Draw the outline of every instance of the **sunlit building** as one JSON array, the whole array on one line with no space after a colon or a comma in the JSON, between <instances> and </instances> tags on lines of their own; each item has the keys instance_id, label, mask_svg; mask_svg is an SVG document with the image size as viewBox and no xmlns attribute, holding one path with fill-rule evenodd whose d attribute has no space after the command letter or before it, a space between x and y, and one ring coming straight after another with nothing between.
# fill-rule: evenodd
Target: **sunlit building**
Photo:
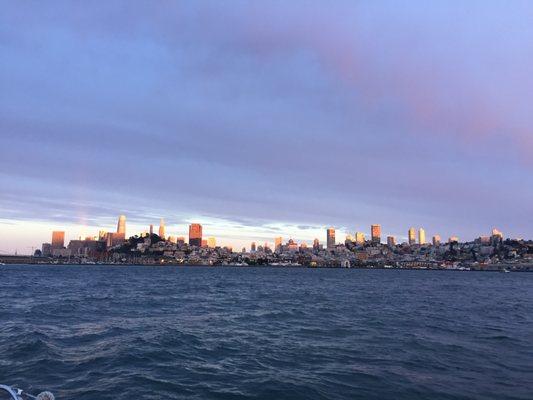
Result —
<instances>
[{"instance_id":1,"label":"sunlit building","mask_svg":"<svg viewBox=\"0 0 533 400\"><path fill-rule=\"evenodd\" d=\"M456 236L450 236L448 240L448 243L459 242L459 238Z\"/></svg>"},{"instance_id":2,"label":"sunlit building","mask_svg":"<svg viewBox=\"0 0 533 400\"><path fill-rule=\"evenodd\" d=\"M361 245L363 245L365 242L365 237L364 233L360 232L356 232L355 235L355 240L356 244Z\"/></svg>"},{"instance_id":3,"label":"sunlit building","mask_svg":"<svg viewBox=\"0 0 533 400\"><path fill-rule=\"evenodd\" d=\"M292 252L298 251L298 244L293 239L289 239L288 243L287 244L287 249Z\"/></svg>"},{"instance_id":4,"label":"sunlit building","mask_svg":"<svg viewBox=\"0 0 533 400\"><path fill-rule=\"evenodd\" d=\"M274 246L275 251L279 251L282 245L282 239L283 241L282 237L276 237L275 240L275 248Z\"/></svg>"},{"instance_id":5,"label":"sunlit building","mask_svg":"<svg viewBox=\"0 0 533 400\"><path fill-rule=\"evenodd\" d=\"M159 231L158 233L160 238L165 239L165 223L163 218L160 219Z\"/></svg>"},{"instance_id":6,"label":"sunlit building","mask_svg":"<svg viewBox=\"0 0 533 400\"><path fill-rule=\"evenodd\" d=\"M195 223L189 225L189 244L190 246L194 246L201 247L202 241L202 225L200 224Z\"/></svg>"},{"instance_id":7,"label":"sunlit building","mask_svg":"<svg viewBox=\"0 0 533 400\"><path fill-rule=\"evenodd\" d=\"M117 233L122 234L123 234L124 238L126 235L126 216L124 215L120 215L119 218L117 226Z\"/></svg>"},{"instance_id":8,"label":"sunlit building","mask_svg":"<svg viewBox=\"0 0 533 400\"><path fill-rule=\"evenodd\" d=\"M254 242L252 242L250 247L250 251L252 252L256 252L256 243Z\"/></svg>"},{"instance_id":9,"label":"sunlit building","mask_svg":"<svg viewBox=\"0 0 533 400\"><path fill-rule=\"evenodd\" d=\"M419 243L420 245L424 245L426 242L426 237L425 230L423 228L419 228L418 235Z\"/></svg>"},{"instance_id":10,"label":"sunlit building","mask_svg":"<svg viewBox=\"0 0 533 400\"><path fill-rule=\"evenodd\" d=\"M441 243L441 239L440 235L434 235L432 239L433 246L439 246Z\"/></svg>"},{"instance_id":11,"label":"sunlit building","mask_svg":"<svg viewBox=\"0 0 533 400\"><path fill-rule=\"evenodd\" d=\"M381 243L381 225L377 224L373 224L372 226L371 224L371 240L373 244L377 244Z\"/></svg>"},{"instance_id":12,"label":"sunlit building","mask_svg":"<svg viewBox=\"0 0 533 400\"><path fill-rule=\"evenodd\" d=\"M330 250L335 248L335 229L332 227L331 227L327 229L327 249Z\"/></svg>"},{"instance_id":13,"label":"sunlit building","mask_svg":"<svg viewBox=\"0 0 533 400\"><path fill-rule=\"evenodd\" d=\"M52 249L59 249L64 248L65 236L65 232L63 231L53 231L52 234L52 240L51 245Z\"/></svg>"},{"instance_id":14,"label":"sunlit building","mask_svg":"<svg viewBox=\"0 0 533 400\"><path fill-rule=\"evenodd\" d=\"M215 248L216 246L216 241L215 237L209 237L207 240L208 247L211 248Z\"/></svg>"},{"instance_id":15,"label":"sunlit building","mask_svg":"<svg viewBox=\"0 0 533 400\"><path fill-rule=\"evenodd\" d=\"M416 231L414 227L411 227L408 231L408 241L409 245L412 245L416 244Z\"/></svg>"}]
</instances>

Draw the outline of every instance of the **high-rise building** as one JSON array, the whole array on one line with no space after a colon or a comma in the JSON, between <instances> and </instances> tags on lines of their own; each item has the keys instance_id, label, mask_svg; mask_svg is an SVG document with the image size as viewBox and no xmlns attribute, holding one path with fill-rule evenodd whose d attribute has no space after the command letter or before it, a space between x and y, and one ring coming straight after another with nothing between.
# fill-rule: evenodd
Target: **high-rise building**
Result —
<instances>
[{"instance_id":1,"label":"high-rise building","mask_svg":"<svg viewBox=\"0 0 533 400\"><path fill-rule=\"evenodd\" d=\"M293 240L294 239L289 239L288 243L287 244L287 249L292 252L298 251L298 243Z\"/></svg>"},{"instance_id":2,"label":"high-rise building","mask_svg":"<svg viewBox=\"0 0 533 400\"><path fill-rule=\"evenodd\" d=\"M433 246L439 246L441 242L441 238L440 235L434 235L432 239Z\"/></svg>"},{"instance_id":3,"label":"high-rise building","mask_svg":"<svg viewBox=\"0 0 533 400\"><path fill-rule=\"evenodd\" d=\"M46 257L48 257L52 255L52 247L50 243L43 243L42 246L42 255Z\"/></svg>"},{"instance_id":4,"label":"high-rise building","mask_svg":"<svg viewBox=\"0 0 533 400\"><path fill-rule=\"evenodd\" d=\"M413 245L416 244L416 231L414 227L410 227L408 231L408 241L409 245Z\"/></svg>"},{"instance_id":5,"label":"high-rise building","mask_svg":"<svg viewBox=\"0 0 533 400\"><path fill-rule=\"evenodd\" d=\"M497 229L495 227L492 231L491 238L490 240L492 245L496 245L502 242L503 240L503 233Z\"/></svg>"},{"instance_id":6,"label":"high-rise building","mask_svg":"<svg viewBox=\"0 0 533 400\"><path fill-rule=\"evenodd\" d=\"M360 232L356 232L355 235L355 241L357 245L363 245L365 242L365 237L364 233Z\"/></svg>"},{"instance_id":7,"label":"high-rise building","mask_svg":"<svg viewBox=\"0 0 533 400\"><path fill-rule=\"evenodd\" d=\"M381 225L377 224L373 224L372 226L371 224L371 240L373 244L377 244L381 243Z\"/></svg>"},{"instance_id":8,"label":"high-rise building","mask_svg":"<svg viewBox=\"0 0 533 400\"><path fill-rule=\"evenodd\" d=\"M189 245L191 246L195 246L200 247L202 243L202 225L200 224L195 223L190 225L189 226Z\"/></svg>"},{"instance_id":9,"label":"high-rise building","mask_svg":"<svg viewBox=\"0 0 533 400\"><path fill-rule=\"evenodd\" d=\"M320 243L318 238L315 238L313 242L313 249L315 250L319 250L320 248Z\"/></svg>"},{"instance_id":10,"label":"high-rise building","mask_svg":"<svg viewBox=\"0 0 533 400\"><path fill-rule=\"evenodd\" d=\"M206 239L202 239L201 242L201 247L204 248L208 247L208 243Z\"/></svg>"},{"instance_id":11,"label":"high-rise building","mask_svg":"<svg viewBox=\"0 0 533 400\"><path fill-rule=\"evenodd\" d=\"M389 247L393 247L396 246L396 241L394 236L388 236L387 239L387 244Z\"/></svg>"},{"instance_id":12,"label":"high-rise building","mask_svg":"<svg viewBox=\"0 0 533 400\"><path fill-rule=\"evenodd\" d=\"M124 215L120 215L119 218L117 226L117 233L122 234L123 234L125 238L126 234L126 216Z\"/></svg>"},{"instance_id":13,"label":"high-rise building","mask_svg":"<svg viewBox=\"0 0 533 400\"><path fill-rule=\"evenodd\" d=\"M151 237L153 234L153 224L150 224L149 229L149 233Z\"/></svg>"},{"instance_id":14,"label":"high-rise building","mask_svg":"<svg viewBox=\"0 0 533 400\"><path fill-rule=\"evenodd\" d=\"M330 250L335 248L335 229L332 227L331 227L327 229L327 249Z\"/></svg>"},{"instance_id":15,"label":"high-rise building","mask_svg":"<svg viewBox=\"0 0 533 400\"><path fill-rule=\"evenodd\" d=\"M448 240L448 243L459 242L459 238L456 236L450 236Z\"/></svg>"},{"instance_id":16,"label":"high-rise building","mask_svg":"<svg viewBox=\"0 0 533 400\"><path fill-rule=\"evenodd\" d=\"M279 251L282 245L282 239L283 241L282 237L276 237L275 240L275 251Z\"/></svg>"},{"instance_id":17,"label":"high-rise building","mask_svg":"<svg viewBox=\"0 0 533 400\"><path fill-rule=\"evenodd\" d=\"M211 248L215 248L216 246L216 239L214 237L210 237L207 239L208 245L208 247Z\"/></svg>"},{"instance_id":18,"label":"high-rise building","mask_svg":"<svg viewBox=\"0 0 533 400\"><path fill-rule=\"evenodd\" d=\"M423 228L419 228L418 234L419 242L420 245L424 245L426 242L425 230Z\"/></svg>"},{"instance_id":19,"label":"high-rise building","mask_svg":"<svg viewBox=\"0 0 533 400\"><path fill-rule=\"evenodd\" d=\"M99 231L98 240L101 241L105 241L107 236L107 232L105 230L101 230Z\"/></svg>"},{"instance_id":20,"label":"high-rise building","mask_svg":"<svg viewBox=\"0 0 533 400\"><path fill-rule=\"evenodd\" d=\"M254 242L252 242L250 248L251 252L256 252L256 243Z\"/></svg>"},{"instance_id":21,"label":"high-rise building","mask_svg":"<svg viewBox=\"0 0 533 400\"><path fill-rule=\"evenodd\" d=\"M165 239L165 223L163 218L160 219L159 231L158 233L160 238Z\"/></svg>"},{"instance_id":22,"label":"high-rise building","mask_svg":"<svg viewBox=\"0 0 533 400\"><path fill-rule=\"evenodd\" d=\"M51 245L52 249L60 249L64 248L65 232L63 231L53 231L52 234L52 240Z\"/></svg>"}]
</instances>

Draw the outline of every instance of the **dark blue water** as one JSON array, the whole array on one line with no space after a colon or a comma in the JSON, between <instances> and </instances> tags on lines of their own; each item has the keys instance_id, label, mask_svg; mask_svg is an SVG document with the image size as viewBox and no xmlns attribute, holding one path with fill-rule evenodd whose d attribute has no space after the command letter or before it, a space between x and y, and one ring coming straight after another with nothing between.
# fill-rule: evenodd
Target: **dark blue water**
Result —
<instances>
[{"instance_id":1,"label":"dark blue water","mask_svg":"<svg viewBox=\"0 0 533 400\"><path fill-rule=\"evenodd\" d=\"M533 274L424 271L237 268L66 266L7 266L0 269L0 381L33 390L50 389L60 399L399 399L533 399Z\"/></svg>"}]
</instances>

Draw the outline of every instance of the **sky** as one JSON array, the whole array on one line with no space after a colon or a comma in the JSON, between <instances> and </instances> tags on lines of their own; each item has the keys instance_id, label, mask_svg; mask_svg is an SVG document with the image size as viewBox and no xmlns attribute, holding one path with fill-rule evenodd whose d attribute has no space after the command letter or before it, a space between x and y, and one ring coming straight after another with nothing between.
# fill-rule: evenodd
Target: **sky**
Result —
<instances>
[{"instance_id":1,"label":"sky","mask_svg":"<svg viewBox=\"0 0 533 400\"><path fill-rule=\"evenodd\" d=\"M140 232L164 217L169 235L186 236L189 222L203 223L205 236L215 236L220 244L248 247L251 240L272 243L276 235L310 242L316 237L325 242L325 227L336 226L338 242L357 230L368 234L372 223L381 223L384 236L390 234L403 241L409 227L424 227L427 233L470 240L497 227L508 237L533 238L533 1L312 1L126 1L86 2L3 1L0 22L0 251L25 253L51 239L52 229L66 230L67 239L96 234L101 229L114 230L119 213L127 215L129 235Z\"/></svg>"}]
</instances>

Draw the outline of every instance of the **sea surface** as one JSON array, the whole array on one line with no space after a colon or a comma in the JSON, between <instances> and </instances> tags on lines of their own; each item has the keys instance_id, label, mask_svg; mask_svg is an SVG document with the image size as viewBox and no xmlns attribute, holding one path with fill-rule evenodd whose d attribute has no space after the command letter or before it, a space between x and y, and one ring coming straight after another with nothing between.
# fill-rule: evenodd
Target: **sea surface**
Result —
<instances>
[{"instance_id":1,"label":"sea surface","mask_svg":"<svg viewBox=\"0 0 533 400\"><path fill-rule=\"evenodd\" d=\"M533 273L506 273L386 270L105 266L19 266L0 266L0 383L14 384L34 392L47 389L55 393L57 399L97 400L114 399L533 399Z\"/></svg>"}]
</instances>

